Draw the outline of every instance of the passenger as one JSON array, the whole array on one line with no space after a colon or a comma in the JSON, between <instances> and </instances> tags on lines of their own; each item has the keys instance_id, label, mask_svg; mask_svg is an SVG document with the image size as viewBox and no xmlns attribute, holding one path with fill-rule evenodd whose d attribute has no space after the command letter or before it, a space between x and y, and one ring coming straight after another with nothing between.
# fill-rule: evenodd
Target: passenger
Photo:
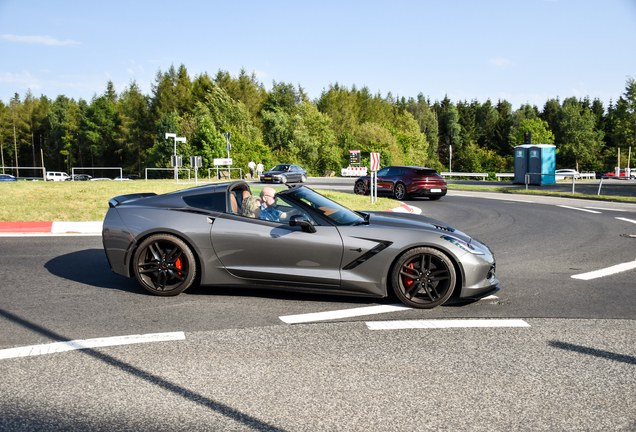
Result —
<instances>
[{"instance_id":1,"label":"passenger","mask_svg":"<svg viewBox=\"0 0 636 432\"><path fill-rule=\"evenodd\" d=\"M261 211L261 199L256 196L250 195L245 197L242 203L242 215L248 217L255 218L259 218Z\"/></svg>"}]
</instances>

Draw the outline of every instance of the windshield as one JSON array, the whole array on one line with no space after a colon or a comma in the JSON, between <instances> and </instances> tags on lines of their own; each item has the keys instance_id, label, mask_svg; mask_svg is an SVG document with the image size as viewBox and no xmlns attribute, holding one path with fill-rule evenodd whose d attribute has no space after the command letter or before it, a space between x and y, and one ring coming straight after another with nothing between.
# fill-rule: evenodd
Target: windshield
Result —
<instances>
[{"instance_id":1,"label":"windshield","mask_svg":"<svg viewBox=\"0 0 636 432\"><path fill-rule=\"evenodd\" d=\"M289 167L289 165L287 164L279 164L272 168L271 171L288 171Z\"/></svg>"},{"instance_id":2,"label":"windshield","mask_svg":"<svg viewBox=\"0 0 636 432\"><path fill-rule=\"evenodd\" d=\"M330 220L337 225L348 225L364 223L365 221L364 217L357 213L319 194L312 190L302 186L301 188L290 190L288 194L298 200L302 201L303 203Z\"/></svg>"}]
</instances>

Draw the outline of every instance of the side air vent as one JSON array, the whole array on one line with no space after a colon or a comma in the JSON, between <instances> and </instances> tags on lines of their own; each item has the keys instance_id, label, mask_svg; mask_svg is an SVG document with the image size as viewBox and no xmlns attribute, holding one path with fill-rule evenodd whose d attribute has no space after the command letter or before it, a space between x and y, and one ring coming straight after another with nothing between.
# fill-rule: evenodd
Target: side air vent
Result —
<instances>
[{"instance_id":1,"label":"side air vent","mask_svg":"<svg viewBox=\"0 0 636 432\"><path fill-rule=\"evenodd\" d=\"M375 255L379 253L391 245L393 243L386 241L381 242L375 247L359 257L355 260L343 267L343 270L350 270L358 266L366 261Z\"/></svg>"},{"instance_id":2,"label":"side air vent","mask_svg":"<svg viewBox=\"0 0 636 432\"><path fill-rule=\"evenodd\" d=\"M437 229L446 231L451 232L455 232L455 229L451 227L447 226L445 226L435 225L435 226Z\"/></svg>"}]
</instances>

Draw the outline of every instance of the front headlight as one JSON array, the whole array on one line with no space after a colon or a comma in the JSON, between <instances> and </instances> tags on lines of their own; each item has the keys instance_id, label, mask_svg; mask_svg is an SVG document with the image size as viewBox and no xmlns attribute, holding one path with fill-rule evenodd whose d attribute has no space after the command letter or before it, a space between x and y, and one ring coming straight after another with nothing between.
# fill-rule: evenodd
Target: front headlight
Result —
<instances>
[{"instance_id":1,"label":"front headlight","mask_svg":"<svg viewBox=\"0 0 636 432\"><path fill-rule=\"evenodd\" d=\"M466 242L457 238L446 235L440 237L448 241L467 252L477 255L484 255L485 252L478 248L477 248Z\"/></svg>"}]
</instances>

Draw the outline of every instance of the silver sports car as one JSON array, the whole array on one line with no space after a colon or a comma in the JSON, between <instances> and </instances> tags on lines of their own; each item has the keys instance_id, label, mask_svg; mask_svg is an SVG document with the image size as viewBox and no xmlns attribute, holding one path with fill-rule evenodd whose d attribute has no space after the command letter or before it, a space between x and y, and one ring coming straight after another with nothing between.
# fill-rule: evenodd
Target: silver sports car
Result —
<instances>
[{"instance_id":1,"label":"silver sports car","mask_svg":"<svg viewBox=\"0 0 636 432\"><path fill-rule=\"evenodd\" d=\"M294 186L275 195L277 220L262 220L253 212L243 212L252 200L249 184L240 181L188 189L161 195L149 193L118 196L110 200L103 227L103 243L110 266L115 273L128 277L134 276L145 289L154 294L166 296L179 294L194 284L217 286L255 287L357 296L386 297L392 289L404 304L417 308L431 308L445 303L449 298L476 299L498 290L494 255L486 245L443 223L420 215L400 213L352 211L304 186Z\"/></svg>"}]
</instances>

